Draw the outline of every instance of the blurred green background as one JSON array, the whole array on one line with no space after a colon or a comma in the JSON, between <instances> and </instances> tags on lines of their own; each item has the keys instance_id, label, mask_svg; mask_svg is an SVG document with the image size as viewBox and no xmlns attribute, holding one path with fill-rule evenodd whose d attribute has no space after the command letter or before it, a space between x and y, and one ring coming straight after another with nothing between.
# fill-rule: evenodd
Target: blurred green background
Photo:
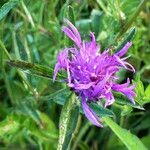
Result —
<instances>
[{"instance_id":1,"label":"blurred green background","mask_svg":"<svg viewBox=\"0 0 150 150\"><path fill-rule=\"evenodd\" d=\"M24 71L13 67L7 61L11 59L25 61L31 63L35 63L49 67L53 69L56 63L57 54L67 46L66 39L61 30L64 18L70 19L74 13L75 24L84 40L89 40L88 36L90 31L94 32L98 43L101 45L101 52L111 46L112 52L125 40L129 38L135 27L135 33L132 39L133 45L129 50L127 55L132 55L128 61L136 68L136 74L122 70L119 74L121 77L120 83L124 81L129 77L134 80L137 84L136 90L137 94L136 103L145 110L138 109L131 105L124 105L115 103L109 109L115 113L115 120L120 126L129 130L134 134L139 137L146 147L150 150L150 61L150 2L145 0L63 0L9 0L0 0L0 77L0 149L29 150L33 149L38 150L55 150L57 147L59 128L59 119L62 107L60 104L66 97L66 92L59 93L58 91L65 88L65 84L58 82L53 83L51 78L45 78L34 74L29 70ZM110 129L106 125L102 130L90 124L84 115L79 115L78 122L70 144L71 150L124 150L128 149L124 145Z\"/></svg>"}]
</instances>

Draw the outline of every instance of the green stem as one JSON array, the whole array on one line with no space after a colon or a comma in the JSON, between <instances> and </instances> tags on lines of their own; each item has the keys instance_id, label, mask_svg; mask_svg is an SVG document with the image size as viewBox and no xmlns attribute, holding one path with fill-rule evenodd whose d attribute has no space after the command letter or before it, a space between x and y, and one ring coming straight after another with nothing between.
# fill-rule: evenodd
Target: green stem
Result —
<instances>
[{"instance_id":1,"label":"green stem","mask_svg":"<svg viewBox=\"0 0 150 150\"><path fill-rule=\"evenodd\" d=\"M86 135L85 143L87 144L93 137L95 133L93 129L94 128L91 128L87 136Z\"/></svg>"},{"instance_id":2,"label":"green stem","mask_svg":"<svg viewBox=\"0 0 150 150\"><path fill-rule=\"evenodd\" d=\"M79 135L78 135L74 144L72 150L75 150L76 149L79 142L83 137L84 136L91 125L88 121L82 128L80 132L79 131Z\"/></svg>"},{"instance_id":3,"label":"green stem","mask_svg":"<svg viewBox=\"0 0 150 150\"><path fill-rule=\"evenodd\" d=\"M73 139L75 139L79 131L81 125L82 117L79 113L79 115L77 123L76 128L73 135Z\"/></svg>"},{"instance_id":4,"label":"green stem","mask_svg":"<svg viewBox=\"0 0 150 150\"><path fill-rule=\"evenodd\" d=\"M121 116L120 119L120 126L123 127L124 123L124 118L125 120L124 116Z\"/></svg>"}]
</instances>

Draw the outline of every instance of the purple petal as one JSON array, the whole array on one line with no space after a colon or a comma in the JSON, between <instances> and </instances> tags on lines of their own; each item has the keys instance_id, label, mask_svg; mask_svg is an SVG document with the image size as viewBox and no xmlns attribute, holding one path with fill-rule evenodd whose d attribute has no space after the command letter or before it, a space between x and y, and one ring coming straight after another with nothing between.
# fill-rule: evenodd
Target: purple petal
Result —
<instances>
[{"instance_id":1,"label":"purple petal","mask_svg":"<svg viewBox=\"0 0 150 150\"><path fill-rule=\"evenodd\" d=\"M90 89L89 88L95 83L91 82L87 84L69 84L69 86L74 88L78 90Z\"/></svg>"},{"instance_id":2,"label":"purple petal","mask_svg":"<svg viewBox=\"0 0 150 150\"><path fill-rule=\"evenodd\" d=\"M130 66L126 68L128 69L127 70L133 71L135 74L135 70L133 66L127 62L124 61L124 63L126 66Z\"/></svg>"},{"instance_id":3,"label":"purple petal","mask_svg":"<svg viewBox=\"0 0 150 150\"><path fill-rule=\"evenodd\" d=\"M127 92L123 92L123 94L127 96L130 100L132 103L133 104L135 105L135 102L133 98L133 95L137 95L133 92L131 95L131 92L125 91Z\"/></svg>"},{"instance_id":4,"label":"purple petal","mask_svg":"<svg viewBox=\"0 0 150 150\"><path fill-rule=\"evenodd\" d=\"M59 70L64 68L67 73L67 77L66 81L69 87L71 87L74 91L76 93L80 96L82 96L82 104L84 112L86 116L91 122L97 126L102 127L100 123L100 119L90 108L86 102L86 97L90 101L96 102L102 98L106 98L105 107L111 105L115 100L113 95L112 90L119 92L123 94L129 98L133 104L135 104L134 100L134 96L137 94L134 92L135 84L130 87L130 81L128 78L126 83L123 84L113 83L118 79L117 72L122 68L135 72L134 67L125 60L129 57L119 58L124 55L132 44L132 42L126 43L124 47L117 53L112 55L109 53L110 49L106 49L103 53L100 54L98 53L99 47L96 42L94 34L90 31L90 36L91 40L87 42L85 41L81 41L81 36L76 28L69 20L65 19L65 21L69 27L63 26L62 29L69 38L74 41L75 45L71 48L67 48L61 52L59 54L57 58L58 62L54 70L53 82L54 81Z\"/></svg>"},{"instance_id":5,"label":"purple petal","mask_svg":"<svg viewBox=\"0 0 150 150\"><path fill-rule=\"evenodd\" d=\"M127 69L126 65L125 65L123 60L122 60L116 55L113 56L115 57L117 62L126 69Z\"/></svg>"},{"instance_id":6,"label":"purple petal","mask_svg":"<svg viewBox=\"0 0 150 150\"><path fill-rule=\"evenodd\" d=\"M80 46L80 42L78 38L77 40L77 38L70 29L64 26L62 28L63 33L64 31L66 35L72 40L73 40L78 47Z\"/></svg>"},{"instance_id":7,"label":"purple petal","mask_svg":"<svg viewBox=\"0 0 150 150\"><path fill-rule=\"evenodd\" d=\"M102 81L101 81L94 87L93 96L96 96L104 87L110 76L111 75L106 74L106 75Z\"/></svg>"},{"instance_id":8,"label":"purple petal","mask_svg":"<svg viewBox=\"0 0 150 150\"><path fill-rule=\"evenodd\" d=\"M54 82L56 78L56 76L58 72L61 67L60 67L59 63L57 63L54 70L53 81Z\"/></svg>"},{"instance_id":9,"label":"purple petal","mask_svg":"<svg viewBox=\"0 0 150 150\"><path fill-rule=\"evenodd\" d=\"M68 20L66 19L63 20L69 25L73 32L76 36L79 42L81 43L81 38L79 33L75 26Z\"/></svg>"},{"instance_id":10,"label":"purple petal","mask_svg":"<svg viewBox=\"0 0 150 150\"><path fill-rule=\"evenodd\" d=\"M89 42L84 42L86 43L82 46L86 47L84 48L85 50L84 55L87 54L89 58L90 57L92 59L96 57L100 48L100 46L96 44L95 37L93 33L91 31L90 33L91 41Z\"/></svg>"},{"instance_id":11,"label":"purple petal","mask_svg":"<svg viewBox=\"0 0 150 150\"><path fill-rule=\"evenodd\" d=\"M119 84L119 88L124 89L122 88L127 88L128 87L130 83L130 79L128 78L127 77L127 82L123 84ZM118 84L114 83L113 86L114 88L118 88Z\"/></svg>"},{"instance_id":12,"label":"purple petal","mask_svg":"<svg viewBox=\"0 0 150 150\"><path fill-rule=\"evenodd\" d=\"M123 84L119 84L121 85L115 83L113 84L112 89L118 92L120 92L129 98L134 105L135 103L135 102L133 98L134 97L136 96L136 93L133 91L136 86L136 84L131 85L133 86L128 87L130 80L129 82L129 78L127 82L128 83Z\"/></svg>"},{"instance_id":13,"label":"purple petal","mask_svg":"<svg viewBox=\"0 0 150 150\"><path fill-rule=\"evenodd\" d=\"M67 67L66 61L67 63L69 61L68 56L68 49L65 49L59 53L57 58L58 62L62 68L66 69Z\"/></svg>"},{"instance_id":14,"label":"purple petal","mask_svg":"<svg viewBox=\"0 0 150 150\"><path fill-rule=\"evenodd\" d=\"M100 123L100 118L99 120L98 116L96 116L96 115L90 108L86 103L86 100L84 96L82 96L82 106L86 117L95 125L99 127L103 127Z\"/></svg>"},{"instance_id":15,"label":"purple petal","mask_svg":"<svg viewBox=\"0 0 150 150\"><path fill-rule=\"evenodd\" d=\"M123 61L128 57L121 59L116 55L113 56L115 57L117 62L123 67L128 70L133 71L135 74L135 70L134 68L131 64L127 63L129 62Z\"/></svg>"},{"instance_id":16,"label":"purple petal","mask_svg":"<svg viewBox=\"0 0 150 150\"><path fill-rule=\"evenodd\" d=\"M106 100L104 108L105 107L106 107L112 104L115 100L113 95L112 92L109 92L105 94Z\"/></svg>"},{"instance_id":17,"label":"purple petal","mask_svg":"<svg viewBox=\"0 0 150 150\"><path fill-rule=\"evenodd\" d=\"M67 71L68 79L68 83L71 83L71 75L70 77L69 65L67 61Z\"/></svg>"},{"instance_id":18,"label":"purple petal","mask_svg":"<svg viewBox=\"0 0 150 150\"><path fill-rule=\"evenodd\" d=\"M125 46L117 53L115 54L120 57L124 55L130 47L132 44L132 42L127 42Z\"/></svg>"}]
</instances>

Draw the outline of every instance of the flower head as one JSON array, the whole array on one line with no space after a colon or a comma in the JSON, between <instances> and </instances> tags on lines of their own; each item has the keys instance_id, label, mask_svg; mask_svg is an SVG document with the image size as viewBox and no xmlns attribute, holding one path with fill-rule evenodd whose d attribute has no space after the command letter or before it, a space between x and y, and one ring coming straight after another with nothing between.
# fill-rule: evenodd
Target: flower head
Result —
<instances>
[{"instance_id":1,"label":"flower head","mask_svg":"<svg viewBox=\"0 0 150 150\"><path fill-rule=\"evenodd\" d=\"M104 108L110 105L115 101L114 95L113 97L112 91L120 92L125 95L130 99L133 104L135 103L133 97L137 95L133 91L136 85L130 86L130 81L131 80L127 79L127 83L121 84L116 83L116 80L120 77L116 76L116 72L117 72L122 68L135 72L134 68L130 64L125 61L128 58L121 58L127 51L132 44L131 42L126 43L126 44L120 51L115 54L109 55L109 49L105 50L103 53L99 54L100 47L96 42L94 34L91 31L90 34L91 42L85 42L81 40L81 37L78 31L73 24L69 20L65 20L69 27L63 26L62 31L75 43L74 47L67 48L60 52L57 59L58 62L55 67L54 73L53 80L55 80L57 73L60 69L66 69L68 77L67 78L67 82L68 86L72 88L82 99L82 105L84 112L86 116L93 124L97 126L102 127L99 119L96 115L90 108L87 103L87 101L91 101L95 102L100 100L104 97L106 99Z\"/></svg>"}]
</instances>

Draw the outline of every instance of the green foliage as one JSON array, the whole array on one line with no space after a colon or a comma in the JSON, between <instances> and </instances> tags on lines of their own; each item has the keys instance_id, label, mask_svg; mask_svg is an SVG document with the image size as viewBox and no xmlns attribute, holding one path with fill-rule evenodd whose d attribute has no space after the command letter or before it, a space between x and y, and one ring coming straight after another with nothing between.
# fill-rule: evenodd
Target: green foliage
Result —
<instances>
[{"instance_id":1,"label":"green foliage","mask_svg":"<svg viewBox=\"0 0 150 150\"><path fill-rule=\"evenodd\" d=\"M50 78L52 81L54 69L49 67L36 64L29 63L24 61L10 60L11 61L7 61L7 62L10 66L19 68L23 70L28 73L37 75L43 77ZM61 77L62 80L64 78L62 74L61 76L58 72L58 77Z\"/></svg>"},{"instance_id":2,"label":"green foliage","mask_svg":"<svg viewBox=\"0 0 150 150\"><path fill-rule=\"evenodd\" d=\"M19 1L20 0L10 0L2 6L0 10L0 20L8 14L10 10L16 6Z\"/></svg>"},{"instance_id":3,"label":"green foliage","mask_svg":"<svg viewBox=\"0 0 150 150\"><path fill-rule=\"evenodd\" d=\"M118 46L114 53L116 53L121 49L124 47L127 42L131 42L132 39L135 33L135 28L131 29L131 30L129 34L121 44L120 46L119 44L119 48Z\"/></svg>"},{"instance_id":4,"label":"green foliage","mask_svg":"<svg viewBox=\"0 0 150 150\"><path fill-rule=\"evenodd\" d=\"M72 94L70 99L70 97L69 96L65 103L62 110L59 123L59 139L58 143L57 150L64 150L68 149L68 147L70 143L72 136L73 133L76 127L79 111L79 108L77 103L77 99L75 94Z\"/></svg>"},{"instance_id":5,"label":"green foliage","mask_svg":"<svg viewBox=\"0 0 150 150\"><path fill-rule=\"evenodd\" d=\"M118 125L111 119L107 117L105 118L104 119L106 123L112 130L121 140L126 146L129 150L137 149L146 150L145 146L143 144L139 139L140 138L138 138L134 135L129 132L131 131L126 131L128 130L122 128Z\"/></svg>"},{"instance_id":6,"label":"green foliage","mask_svg":"<svg viewBox=\"0 0 150 150\"><path fill-rule=\"evenodd\" d=\"M5 119L7 120L2 121L0 124L0 137L6 136L6 135L10 134L14 134L19 130L20 126L20 124L14 120L13 120L12 116L9 116Z\"/></svg>"},{"instance_id":7,"label":"green foliage","mask_svg":"<svg viewBox=\"0 0 150 150\"><path fill-rule=\"evenodd\" d=\"M138 73L135 79L135 83L137 83L137 85L135 89L135 90L137 94L136 101L141 105L143 105L150 102L150 93L149 95L150 91L149 84L146 89L147 90L144 90L144 86L142 80L141 82L140 76Z\"/></svg>"},{"instance_id":8,"label":"green foliage","mask_svg":"<svg viewBox=\"0 0 150 150\"><path fill-rule=\"evenodd\" d=\"M78 149L85 150L92 149L96 150L103 149L109 150L140 149L145 149L150 147L149 143L150 137L150 121L149 117L150 113L149 109L150 103L150 53L149 48L150 30L149 26L150 22L149 18L150 4L147 0L131 0L133 1L125 0L103 0L89 1L85 0L75 1L68 0L64 2L61 0L47 1L40 0L35 2L34 0L5 0L0 2L0 95L0 149L24 149L55 150ZM117 75L121 77L118 82L123 83L129 76L137 85L135 89L137 96L135 100L137 104L133 105L128 98L121 94L114 92L115 98L115 102L110 108L103 108L103 101L96 103L88 103L89 106L103 121L104 128L101 129L94 126L87 120L82 109L81 103L81 99L73 93L67 86L65 82L66 74L63 70L59 72L55 82L52 81L54 68L57 60L57 54L66 47L72 46L73 42L62 33L61 28L64 18L68 18L79 30L83 40L89 40L88 36L90 31L94 32L96 37L97 42L101 45L101 51L110 47L113 54L119 51L128 41L132 41L133 45L129 50L127 55L131 55L129 62L137 69L135 74L121 70Z\"/></svg>"}]
</instances>

